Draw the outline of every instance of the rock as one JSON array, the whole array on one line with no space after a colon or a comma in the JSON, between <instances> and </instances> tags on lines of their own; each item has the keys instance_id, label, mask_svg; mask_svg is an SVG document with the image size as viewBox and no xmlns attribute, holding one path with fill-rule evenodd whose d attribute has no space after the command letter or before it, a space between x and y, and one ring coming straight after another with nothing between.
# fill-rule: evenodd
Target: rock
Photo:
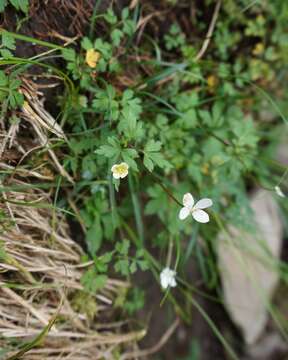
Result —
<instances>
[{"instance_id":1,"label":"rock","mask_svg":"<svg viewBox=\"0 0 288 360\"><path fill-rule=\"evenodd\" d=\"M255 223L258 229L257 233L254 235L242 231L232 226L228 226L229 233L221 233L219 237L218 246L218 263L223 286L225 304L234 322L241 328L245 340L247 344L251 344L255 343L261 334L268 320L268 312L270 301L278 281L277 262L280 256L282 241L282 227L278 212L276 201L271 193L260 189L251 199L251 207L254 211L255 215Z\"/></svg>"}]
</instances>

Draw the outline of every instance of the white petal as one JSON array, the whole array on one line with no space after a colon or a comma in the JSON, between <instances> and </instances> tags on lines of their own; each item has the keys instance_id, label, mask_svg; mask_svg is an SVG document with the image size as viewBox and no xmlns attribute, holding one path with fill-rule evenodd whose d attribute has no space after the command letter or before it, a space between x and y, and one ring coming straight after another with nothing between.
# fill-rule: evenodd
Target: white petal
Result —
<instances>
[{"instance_id":1,"label":"white petal","mask_svg":"<svg viewBox=\"0 0 288 360\"><path fill-rule=\"evenodd\" d=\"M176 287L177 285L175 278L174 277L170 279L170 286L172 287ZM176 276L176 275L177 274L173 275Z\"/></svg>"},{"instance_id":2,"label":"white petal","mask_svg":"<svg viewBox=\"0 0 288 360\"><path fill-rule=\"evenodd\" d=\"M182 220L186 219L189 215L190 213L190 209L186 207L185 207L181 208L181 209L179 213L179 219Z\"/></svg>"},{"instance_id":3,"label":"white petal","mask_svg":"<svg viewBox=\"0 0 288 360\"><path fill-rule=\"evenodd\" d=\"M125 178L128 174L128 170L126 171L120 175L121 178Z\"/></svg>"},{"instance_id":4,"label":"white petal","mask_svg":"<svg viewBox=\"0 0 288 360\"><path fill-rule=\"evenodd\" d=\"M286 197L282 190L279 186L275 186L274 188L277 195L283 198L285 198Z\"/></svg>"},{"instance_id":5,"label":"white petal","mask_svg":"<svg viewBox=\"0 0 288 360\"><path fill-rule=\"evenodd\" d=\"M175 281L176 271L172 270L168 267L165 267L160 274L160 282L161 286L163 289L167 289L169 287L173 287L177 286L176 279Z\"/></svg>"},{"instance_id":6,"label":"white petal","mask_svg":"<svg viewBox=\"0 0 288 360\"><path fill-rule=\"evenodd\" d=\"M118 165L116 164L115 164L111 167L111 171L114 172L116 171Z\"/></svg>"},{"instance_id":7,"label":"white petal","mask_svg":"<svg viewBox=\"0 0 288 360\"><path fill-rule=\"evenodd\" d=\"M190 208L190 209L192 208L194 204L194 200L192 194L190 193L186 193L185 195L184 193L183 199L183 203L184 207Z\"/></svg>"},{"instance_id":8,"label":"white petal","mask_svg":"<svg viewBox=\"0 0 288 360\"><path fill-rule=\"evenodd\" d=\"M167 268L166 268L161 272L160 277L160 279L161 287L165 289L169 286L169 277L167 275Z\"/></svg>"},{"instance_id":9,"label":"white petal","mask_svg":"<svg viewBox=\"0 0 288 360\"><path fill-rule=\"evenodd\" d=\"M200 200L196 203L194 208L197 209L204 209L212 206L213 204L212 200L208 198L204 198Z\"/></svg>"},{"instance_id":10,"label":"white petal","mask_svg":"<svg viewBox=\"0 0 288 360\"><path fill-rule=\"evenodd\" d=\"M129 169L129 165L125 162L120 163L119 165L123 166L128 170Z\"/></svg>"},{"instance_id":11,"label":"white petal","mask_svg":"<svg viewBox=\"0 0 288 360\"><path fill-rule=\"evenodd\" d=\"M113 177L116 179L118 179L122 176L117 172L113 172Z\"/></svg>"},{"instance_id":12,"label":"white petal","mask_svg":"<svg viewBox=\"0 0 288 360\"><path fill-rule=\"evenodd\" d=\"M205 211L198 209L196 209L196 210L192 212L192 215L195 220L201 223L205 223L209 222L209 216Z\"/></svg>"},{"instance_id":13,"label":"white petal","mask_svg":"<svg viewBox=\"0 0 288 360\"><path fill-rule=\"evenodd\" d=\"M161 286L163 289L167 289L169 285L168 283L168 279L165 277L166 278L161 278L160 280Z\"/></svg>"}]
</instances>

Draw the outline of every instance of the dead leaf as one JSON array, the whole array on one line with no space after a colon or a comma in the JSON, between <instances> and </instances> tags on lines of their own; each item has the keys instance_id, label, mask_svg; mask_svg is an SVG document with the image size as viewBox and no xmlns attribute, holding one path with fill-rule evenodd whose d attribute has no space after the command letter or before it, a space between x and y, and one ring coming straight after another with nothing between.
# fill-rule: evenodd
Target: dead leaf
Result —
<instances>
[{"instance_id":1,"label":"dead leaf","mask_svg":"<svg viewBox=\"0 0 288 360\"><path fill-rule=\"evenodd\" d=\"M235 323L242 329L245 340L248 344L254 343L260 336L266 324L268 317L268 309L271 298L278 281L277 262L280 256L282 241L282 227L278 212L276 201L268 191L260 190L252 197L251 206L255 214L255 222L259 231L254 235L242 232L236 228L229 225L228 230L229 234L221 233L219 237L218 248L219 268L223 286L225 303L230 314Z\"/></svg>"}]
</instances>

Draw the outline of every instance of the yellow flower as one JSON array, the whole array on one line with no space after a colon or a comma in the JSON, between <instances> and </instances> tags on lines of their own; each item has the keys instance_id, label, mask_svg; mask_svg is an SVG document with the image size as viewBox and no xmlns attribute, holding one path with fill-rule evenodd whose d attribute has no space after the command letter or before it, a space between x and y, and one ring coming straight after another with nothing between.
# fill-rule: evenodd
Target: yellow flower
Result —
<instances>
[{"instance_id":1,"label":"yellow flower","mask_svg":"<svg viewBox=\"0 0 288 360\"><path fill-rule=\"evenodd\" d=\"M89 67L94 68L95 68L100 58L101 54L93 49L88 49L86 53L86 57L85 60Z\"/></svg>"},{"instance_id":2,"label":"yellow flower","mask_svg":"<svg viewBox=\"0 0 288 360\"><path fill-rule=\"evenodd\" d=\"M128 175L128 171L129 167L127 163L123 162L122 163L113 165L111 169L114 178L117 179L126 177Z\"/></svg>"},{"instance_id":3,"label":"yellow flower","mask_svg":"<svg viewBox=\"0 0 288 360\"><path fill-rule=\"evenodd\" d=\"M209 175L209 171L210 173L209 169L209 165L208 163L204 163L201 168L202 173L205 175Z\"/></svg>"},{"instance_id":4,"label":"yellow flower","mask_svg":"<svg viewBox=\"0 0 288 360\"><path fill-rule=\"evenodd\" d=\"M214 92L214 91L218 84L218 80L216 76L215 75L211 75L207 77L207 81L208 89L210 92Z\"/></svg>"},{"instance_id":5,"label":"yellow flower","mask_svg":"<svg viewBox=\"0 0 288 360\"><path fill-rule=\"evenodd\" d=\"M264 50L264 44L262 43L257 43L252 52L254 56L255 55L260 55L264 52L265 48Z\"/></svg>"}]
</instances>

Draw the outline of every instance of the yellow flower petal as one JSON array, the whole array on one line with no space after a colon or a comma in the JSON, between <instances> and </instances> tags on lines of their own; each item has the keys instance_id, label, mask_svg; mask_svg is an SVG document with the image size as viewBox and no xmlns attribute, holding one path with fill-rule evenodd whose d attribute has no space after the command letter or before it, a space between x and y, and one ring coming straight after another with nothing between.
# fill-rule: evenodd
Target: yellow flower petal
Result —
<instances>
[{"instance_id":1,"label":"yellow flower petal","mask_svg":"<svg viewBox=\"0 0 288 360\"><path fill-rule=\"evenodd\" d=\"M86 53L86 57L85 60L89 67L94 68L95 68L100 58L101 54L93 49L88 49Z\"/></svg>"},{"instance_id":2,"label":"yellow flower petal","mask_svg":"<svg viewBox=\"0 0 288 360\"><path fill-rule=\"evenodd\" d=\"M128 175L128 171L129 167L127 163L123 162L122 163L113 165L111 169L114 178L117 179L126 177Z\"/></svg>"}]
</instances>

